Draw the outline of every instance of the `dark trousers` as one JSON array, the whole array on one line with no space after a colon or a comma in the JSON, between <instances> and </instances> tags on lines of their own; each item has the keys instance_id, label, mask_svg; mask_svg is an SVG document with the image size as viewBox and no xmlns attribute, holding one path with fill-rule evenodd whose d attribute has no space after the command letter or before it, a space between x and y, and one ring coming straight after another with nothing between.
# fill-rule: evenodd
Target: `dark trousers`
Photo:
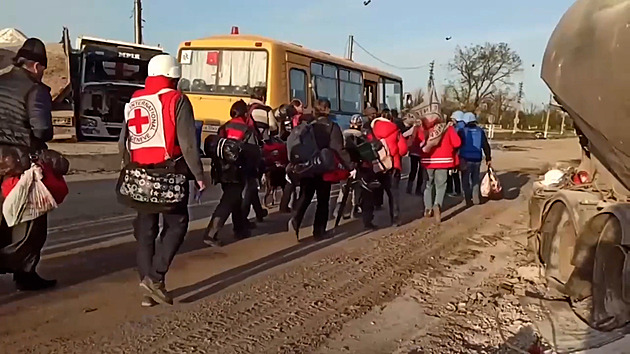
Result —
<instances>
[{"instance_id":1,"label":"dark trousers","mask_svg":"<svg viewBox=\"0 0 630 354\"><path fill-rule=\"evenodd\" d=\"M263 208L261 204L260 199L258 192L258 184L256 178L248 178L245 184L244 190L244 194L242 202L242 212L245 218L249 215L250 209L253 208L257 217L262 217L264 212Z\"/></svg>"},{"instance_id":2,"label":"dark trousers","mask_svg":"<svg viewBox=\"0 0 630 354\"><path fill-rule=\"evenodd\" d=\"M5 273L30 273L35 272L41 256L41 251L47 239L47 215L44 215L34 220L17 225L12 228L8 227L4 219L0 214L0 274Z\"/></svg>"},{"instance_id":3,"label":"dark trousers","mask_svg":"<svg viewBox=\"0 0 630 354\"><path fill-rule=\"evenodd\" d=\"M423 174L419 156L413 155L409 155L410 165L410 171L408 180L407 185L407 193L412 193L413 189L414 182L417 177L416 188L416 193L418 194L422 193Z\"/></svg>"},{"instance_id":4,"label":"dark trousers","mask_svg":"<svg viewBox=\"0 0 630 354\"><path fill-rule=\"evenodd\" d=\"M283 190L283 192L281 200L279 209L282 211L286 211L290 209L289 206L291 199L294 195L295 193L296 187L293 183L287 182ZM296 203L295 199L293 205L295 208Z\"/></svg>"},{"instance_id":5,"label":"dark trousers","mask_svg":"<svg viewBox=\"0 0 630 354\"><path fill-rule=\"evenodd\" d=\"M174 257L183 243L186 234L188 229L189 216L187 206L183 206L176 211L161 214L139 212L134 223L134 235L138 243L137 256L137 262L139 274L141 279L147 277L156 282L163 282ZM160 215L162 216L162 229L160 232Z\"/></svg>"},{"instance_id":6,"label":"dark trousers","mask_svg":"<svg viewBox=\"0 0 630 354\"><path fill-rule=\"evenodd\" d=\"M447 179L446 193L454 193L458 195L460 195L462 191L461 186L460 172L456 169L454 169L449 171Z\"/></svg>"},{"instance_id":7,"label":"dark trousers","mask_svg":"<svg viewBox=\"0 0 630 354\"><path fill-rule=\"evenodd\" d=\"M217 227L220 228L224 225L231 213L232 216L233 230L237 233L246 230L247 215L244 215L242 207L243 201L242 193L245 187L245 183L222 183L221 186L223 193L212 217L214 223L216 218ZM208 235L212 237L215 235Z\"/></svg>"},{"instance_id":8,"label":"dark trousers","mask_svg":"<svg viewBox=\"0 0 630 354\"><path fill-rule=\"evenodd\" d=\"M399 188L401 176L399 170L395 170L384 173L377 174L377 180L381 183L381 187L371 192L364 189L362 191L361 204L363 215L363 221L366 226L373 221L375 205L383 205L383 196L386 194L388 198L390 221L396 222L400 214L399 197Z\"/></svg>"},{"instance_id":9,"label":"dark trousers","mask_svg":"<svg viewBox=\"0 0 630 354\"><path fill-rule=\"evenodd\" d=\"M320 177L315 177L313 178L305 178L300 181L301 190L299 199L297 203L297 209L294 217L298 226L300 226L307 210L311 203L312 198L317 194L317 201L315 217L313 228L314 226L313 236L322 236L325 234L329 215L329 206L331 190L331 183L325 181Z\"/></svg>"}]
</instances>

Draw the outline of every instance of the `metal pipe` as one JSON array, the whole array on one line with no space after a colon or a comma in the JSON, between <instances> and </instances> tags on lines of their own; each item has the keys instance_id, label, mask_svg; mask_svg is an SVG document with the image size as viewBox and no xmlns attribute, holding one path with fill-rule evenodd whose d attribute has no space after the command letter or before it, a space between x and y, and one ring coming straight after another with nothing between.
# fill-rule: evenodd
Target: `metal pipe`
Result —
<instances>
[{"instance_id":1,"label":"metal pipe","mask_svg":"<svg viewBox=\"0 0 630 354\"><path fill-rule=\"evenodd\" d=\"M142 27L142 7L141 0L134 0L134 27L135 43L138 44L143 44Z\"/></svg>"}]
</instances>

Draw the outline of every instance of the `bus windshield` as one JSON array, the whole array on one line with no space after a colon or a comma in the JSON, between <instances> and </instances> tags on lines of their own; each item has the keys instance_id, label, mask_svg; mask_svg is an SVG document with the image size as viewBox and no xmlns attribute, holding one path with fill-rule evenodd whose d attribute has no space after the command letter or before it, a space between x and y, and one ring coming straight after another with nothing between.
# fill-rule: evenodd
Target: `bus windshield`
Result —
<instances>
[{"instance_id":1,"label":"bus windshield","mask_svg":"<svg viewBox=\"0 0 630 354\"><path fill-rule=\"evenodd\" d=\"M139 85L143 85L147 74L148 64L148 60L138 60L134 59L104 56L99 53L87 52L85 60L85 72L84 83L91 83L114 82L123 83L127 83Z\"/></svg>"},{"instance_id":2,"label":"bus windshield","mask_svg":"<svg viewBox=\"0 0 630 354\"><path fill-rule=\"evenodd\" d=\"M268 55L266 51L260 50L227 50L205 49L203 50L182 50L180 60L182 67L182 78L178 87L184 92L204 94L217 94L249 97L255 87L267 87L267 69Z\"/></svg>"}]
</instances>

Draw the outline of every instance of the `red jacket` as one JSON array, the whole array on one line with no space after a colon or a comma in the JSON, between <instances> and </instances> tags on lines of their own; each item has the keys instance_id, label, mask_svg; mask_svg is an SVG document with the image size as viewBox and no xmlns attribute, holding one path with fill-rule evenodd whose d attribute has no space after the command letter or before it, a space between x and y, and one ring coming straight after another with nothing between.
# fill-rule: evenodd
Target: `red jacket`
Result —
<instances>
[{"instance_id":1,"label":"red jacket","mask_svg":"<svg viewBox=\"0 0 630 354\"><path fill-rule=\"evenodd\" d=\"M420 125L412 127L413 131L412 135L408 137L409 154L412 155L419 156L422 154L422 150L421 145L424 140L424 136L425 132L423 127Z\"/></svg>"},{"instance_id":2,"label":"red jacket","mask_svg":"<svg viewBox=\"0 0 630 354\"><path fill-rule=\"evenodd\" d=\"M401 133L396 124L384 118L376 118L371 123L372 130L375 138L379 140L384 139L387 144L387 146L393 159L394 168L400 171L402 168L401 158L408 153L407 141L403 138Z\"/></svg>"},{"instance_id":3,"label":"red jacket","mask_svg":"<svg viewBox=\"0 0 630 354\"><path fill-rule=\"evenodd\" d=\"M140 148L132 149L130 152L131 161L143 164L155 164L163 162L169 158L176 158L182 155L181 149L177 144L176 121L176 109L178 100L181 98L182 94L174 88L171 80L165 77L159 76L148 77L145 82L145 88L137 91L132 95L132 100L157 94L163 90L169 89L171 90L159 95L159 100L162 105L162 112L156 116L162 118L162 131L155 131L151 128L155 122L151 120L155 117L147 113L148 111L142 109L132 108L126 124L129 134L132 138L136 137L139 142L145 141L147 137L155 136L157 134L163 134L164 138L164 144L160 147L142 147L142 143L140 143Z\"/></svg>"},{"instance_id":4,"label":"red jacket","mask_svg":"<svg viewBox=\"0 0 630 354\"><path fill-rule=\"evenodd\" d=\"M424 168L429 169L449 169L457 167L459 164L459 160L457 150L461 145L461 140L453 127L449 126L444 134L440 143L436 146L428 153L421 152L421 163ZM426 135L424 133L421 138L423 143L426 138Z\"/></svg>"}]
</instances>

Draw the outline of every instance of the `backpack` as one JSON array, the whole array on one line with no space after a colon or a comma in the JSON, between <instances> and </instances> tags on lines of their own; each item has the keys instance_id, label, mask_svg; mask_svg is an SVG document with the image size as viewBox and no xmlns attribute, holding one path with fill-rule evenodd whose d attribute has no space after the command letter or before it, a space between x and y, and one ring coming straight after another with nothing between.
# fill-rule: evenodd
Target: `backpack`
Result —
<instances>
[{"instance_id":1,"label":"backpack","mask_svg":"<svg viewBox=\"0 0 630 354\"><path fill-rule=\"evenodd\" d=\"M366 130L365 134L368 138L368 141L359 147L366 159L366 161L372 162L373 170L376 173L388 171L393 168L393 158L385 139L378 139L376 138L371 126L366 126L365 129Z\"/></svg>"},{"instance_id":2,"label":"backpack","mask_svg":"<svg viewBox=\"0 0 630 354\"><path fill-rule=\"evenodd\" d=\"M305 163L310 161L315 157L321 153L315 137L313 126L311 123L306 122L302 122L292 130L287 140L287 145L289 156L289 162L295 164Z\"/></svg>"},{"instance_id":3,"label":"backpack","mask_svg":"<svg viewBox=\"0 0 630 354\"><path fill-rule=\"evenodd\" d=\"M276 166L281 167L285 167L288 163L288 156L287 147L285 143L278 139L273 139L273 138L266 141L263 145L262 154L263 152L263 157L266 167L272 167Z\"/></svg>"}]
</instances>

